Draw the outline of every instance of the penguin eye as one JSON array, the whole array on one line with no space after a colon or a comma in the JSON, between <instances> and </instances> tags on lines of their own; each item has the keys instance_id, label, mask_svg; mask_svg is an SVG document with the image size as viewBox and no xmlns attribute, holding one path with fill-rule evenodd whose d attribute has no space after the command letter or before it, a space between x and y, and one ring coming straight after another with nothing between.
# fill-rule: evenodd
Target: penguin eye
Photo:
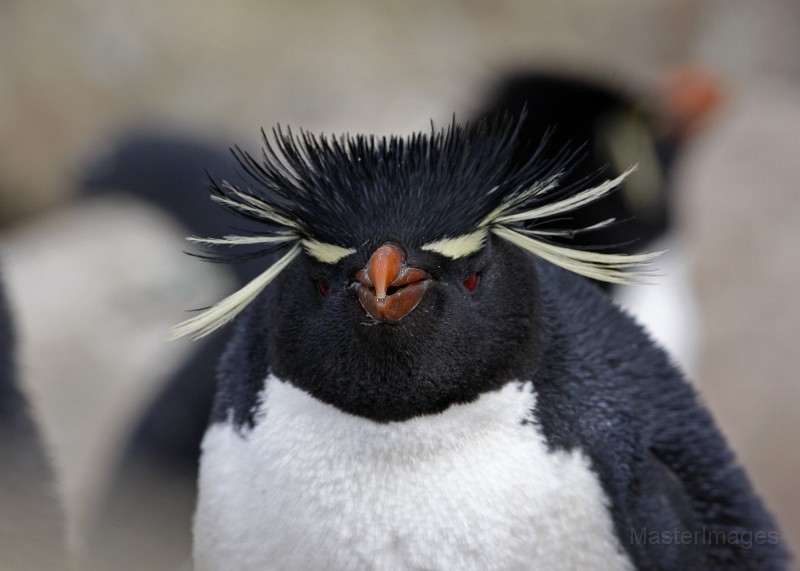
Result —
<instances>
[{"instance_id":1,"label":"penguin eye","mask_svg":"<svg viewBox=\"0 0 800 571\"><path fill-rule=\"evenodd\" d=\"M470 276L462 282L464 287L470 292L472 292L478 287L479 277L477 273L476 273Z\"/></svg>"},{"instance_id":2,"label":"penguin eye","mask_svg":"<svg viewBox=\"0 0 800 571\"><path fill-rule=\"evenodd\" d=\"M321 282L317 282L317 287L318 291L322 297L326 297L328 295L329 291L330 288L328 284Z\"/></svg>"}]
</instances>

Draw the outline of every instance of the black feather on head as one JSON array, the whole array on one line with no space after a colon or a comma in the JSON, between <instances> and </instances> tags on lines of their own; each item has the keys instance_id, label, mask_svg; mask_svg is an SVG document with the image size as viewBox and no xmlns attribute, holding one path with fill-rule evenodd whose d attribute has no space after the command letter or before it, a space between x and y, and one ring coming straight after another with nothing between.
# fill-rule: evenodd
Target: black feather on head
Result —
<instances>
[{"instance_id":1,"label":"black feather on head","mask_svg":"<svg viewBox=\"0 0 800 571\"><path fill-rule=\"evenodd\" d=\"M206 335L231 320L302 251L322 263L333 264L362 249L370 251L389 238L454 259L471 255L480 250L490 232L561 267L595 279L625 283L647 274L625 270L648 261L657 254L619 255L572 249L553 244L547 237L581 230L547 231L546 222L609 194L632 170L590 189L558 188L559 178L575 159L567 150L544 162L537 153L517 171L508 173L524 113L520 117L490 116L472 124L458 125L454 119L447 128L401 137L349 136L331 137L275 128L271 139L263 132L265 145L261 162L237 147L232 151L243 170L245 186L212 181L212 199L265 227L263 235L189 239L198 243L214 245L259 245L258 255L271 253L292 246L278 261L242 289L173 330L173 337Z\"/></svg>"}]
</instances>

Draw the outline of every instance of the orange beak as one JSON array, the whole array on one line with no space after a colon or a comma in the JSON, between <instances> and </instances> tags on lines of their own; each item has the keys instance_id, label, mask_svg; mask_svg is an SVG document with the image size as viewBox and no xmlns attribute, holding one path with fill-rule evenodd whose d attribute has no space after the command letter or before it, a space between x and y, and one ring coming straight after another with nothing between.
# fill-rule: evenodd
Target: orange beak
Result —
<instances>
[{"instance_id":1,"label":"orange beak","mask_svg":"<svg viewBox=\"0 0 800 571\"><path fill-rule=\"evenodd\" d=\"M418 304L428 286L428 273L420 269L409 267L404 264L402 251L395 245L386 244L379 247L372 255L366 268L357 272L355 286L361 305L376 321L398 321L411 312Z\"/></svg>"}]
</instances>

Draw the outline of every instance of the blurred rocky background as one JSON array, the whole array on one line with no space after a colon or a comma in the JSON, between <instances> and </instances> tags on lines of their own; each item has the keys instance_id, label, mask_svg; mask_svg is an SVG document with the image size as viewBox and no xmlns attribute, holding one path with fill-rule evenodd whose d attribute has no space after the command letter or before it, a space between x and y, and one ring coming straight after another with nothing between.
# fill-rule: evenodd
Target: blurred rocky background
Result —
<instances>
[{"instance_id":1,"label":"blurred rocky background","mask_svg":"<svg viewBox=\"0 0 800 571\"><path fill-rule=\"evenodd\" d=\"M165 343L167 330L190 309L210 304L235 287L235 275L181 254L191 221L175 219L151 201L115 193L86 194L86 173L110 158L119 141L133 133L163 133L211 145L257 148L260 128L280 124L327 132L409 133L475 113L504 75L522 70L544 70L596 79L654 100L674 70L692 66L706 70L718 83L722 100L692 133L673 169L677 234L687 255L686 276L696 298L694 356L685 365L781 526L786 544L800 546L800 416L794 410L800 399L798 330L800 326L800 190L800 3L795 0L523 0L422 2L277 0L115 0L0 0L0 261L16 323L18 369L54 463L67 518L69 546L79 562L99 525L129 440L145 410L193 350L189 343ZM151 512L136 513L136 506L155 504L184 516L191 513L191 493L176 487L169 506L145 485L121 504L143 528L153 523ZM114 553L135 553L141 569L188 566L180 546L162 560L130 531ZM187 529L177 526L174 535L161 533L164 551L187 542Z\"/></svg>"}]
</instances>

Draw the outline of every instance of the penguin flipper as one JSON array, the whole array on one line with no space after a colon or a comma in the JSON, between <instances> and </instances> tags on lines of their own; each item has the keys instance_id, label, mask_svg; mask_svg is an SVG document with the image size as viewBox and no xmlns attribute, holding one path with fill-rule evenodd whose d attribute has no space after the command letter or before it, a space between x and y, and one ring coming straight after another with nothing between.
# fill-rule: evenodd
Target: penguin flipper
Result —
<instances>
[{"instance_id":1,"label":"penguin flipper","mask_svg":"<svg viewBox=\"0 0 800 571\"><path fill-rule=\"evenodd\" d=\"M681 545L686 554L701 549L706 561L704 567L708 569L779 570L786 568L787 553L781 544L776 525L755 493L744 471L737 463L707 410L698 404L695 397L687 398L678 401L693 404L673 409L672 414L664 415L664 421L653 437L650 462L661 464L660 489L648 489L653 483L644 485L640 509L652 508L653 499L645 499L649 491L668 499L675 514L680 520L681 537L669 529L673 542ZM646 479L655 472L645 466L641 476ZM680 485L664 485L665 477ZM688 383L685 390L692 391Z\"/></svg>"},{"instance_id":2,"label":"penguin flipper","mask_svg":"<svg viewBox=\"0 0 800 571\"><path fill-rule=\"evenodd\" d=\"M234 330L217 366L217 391L211 415L211 424L232 421L237 428L252 427L254 422L254 416L270 367L267 356L267 340L270 324L268 319L271 290L267 288L260 297L248 306L234 323Z\"/></svg>"},{"instance_id":3,"label":"penguin flipper","mask_svg":"<svg viewBox=\"0 0 800 571\"><path fill-rule=\"evenodd\" d=\"M640 566L645 563L647 568L663 570L680 569L702 569L707 567L703 545L691 542L683 542L683 532L700 528L701 524L681 481L671 468L659 459L655 451L647 450L641 463L636 493L631 497L628 507L630 532L626 539L637 553L637 562Z\"/></svg>"}]
</instances>

